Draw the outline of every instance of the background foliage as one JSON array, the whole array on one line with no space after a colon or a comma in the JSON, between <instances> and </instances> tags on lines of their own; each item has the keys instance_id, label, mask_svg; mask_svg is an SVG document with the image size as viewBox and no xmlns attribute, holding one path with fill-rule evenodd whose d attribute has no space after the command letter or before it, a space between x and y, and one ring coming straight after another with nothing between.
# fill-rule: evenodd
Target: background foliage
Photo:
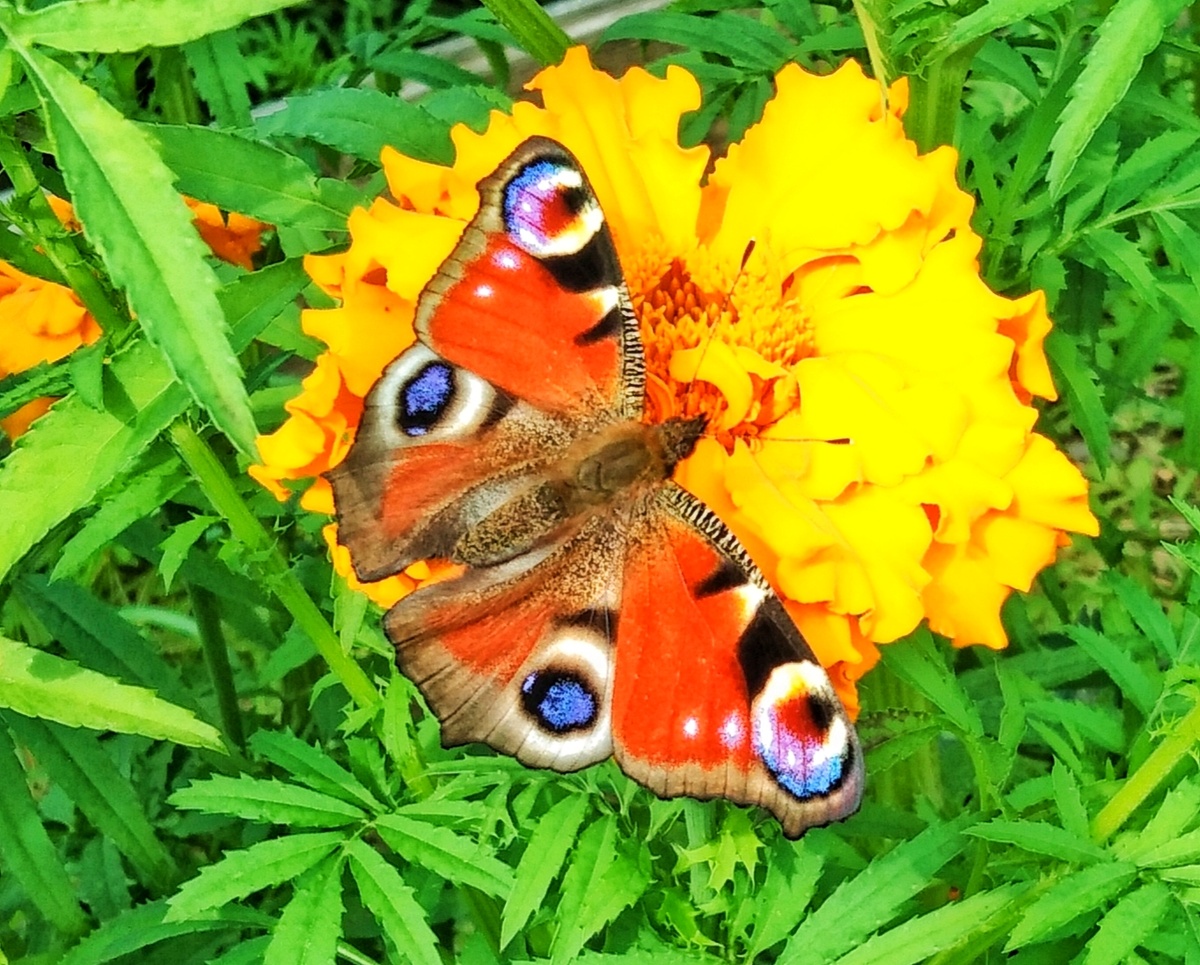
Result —
<instances>
[{"instance_id":1,"label":"background foliage","mask_svg":"<svg viewBox=\"0 0 1200 965\"><path fill-rule=\"evenodd\" d=\"M984 276L1001 293L1046 289L1057 325L1048 347L1064 399L1040 423L1090 474L1102 537L1075 546L1005 613L1010 650L953 652L925 632L891 648L863 686L869 793L859 816L791 843L762 815L721 803L659 802L608 764L563 778L474 750L445 753L411 686L394 672L376 613L331 574L316 518L272 499L244 475L256 432L274 428L317 346L298 330L298 302L323 303L300 268L301 255L344 243L346 214L382 190L376 157L383 142L426 160L449 161L452 122L480 123L530 70L513 51L555 61L566 39L534 6L379 0L64 0L21 8L0 1L0 160L9 190L0 204L0 259L75 290L105 330L100 346L0 381L0 417L46 393L66 396L0 463L0 961L85 963L594 962L964 963L969 962L1200 962L1200 787L1193 756L1200 729L1200 512L1191 505L1200 463L1200 102L1196 9L1175 0L837 0L684 0L615 21L600 38L602 55L686 65L705 86L704 106L684 121L683 140L735 141L771 96L773 72L791 60L822 71L854 55L883 75L913 77L909 132L924 147L953 141L985 241ZM251 272L216 263L197 241L178 191L276 226ZM477 76L426 45L454 35L469 38L489 67ZM42 191L72 199L88 235L61 229Z\"/></svg>"}]
</instances>

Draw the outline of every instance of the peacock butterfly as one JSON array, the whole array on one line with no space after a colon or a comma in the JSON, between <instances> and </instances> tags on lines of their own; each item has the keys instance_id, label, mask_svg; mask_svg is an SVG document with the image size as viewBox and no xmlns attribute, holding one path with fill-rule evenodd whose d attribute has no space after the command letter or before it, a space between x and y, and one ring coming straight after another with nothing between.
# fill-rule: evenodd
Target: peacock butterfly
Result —
<instances>
[{"instance_id":1,"label":"peacock butterfly","mask_svg":"<svg viewBox=\"0 0 1200 965\"><path fill-rule=\"evenodd\" d=\"M703 503L670 480L706 429L703 417L644 423L644 362L639 331L605 217L577 159L553 139L528 138L479 185L480 210L417 301L414 344L389 364L366 398L361 424L347 458L330 472L342 540L361 580L379 580L423 559L442 558L463 565L461 576L421 588L391 607L384 620L401 668L418 686L441 723L446 746L481 741L530 765L570 772L613 756L626 774L662 797L723 798L770 809L790 837L854 812L862 795L862 753L855 731L821 666L762 575L732 533Z\"/></svg>"}]
</instances>

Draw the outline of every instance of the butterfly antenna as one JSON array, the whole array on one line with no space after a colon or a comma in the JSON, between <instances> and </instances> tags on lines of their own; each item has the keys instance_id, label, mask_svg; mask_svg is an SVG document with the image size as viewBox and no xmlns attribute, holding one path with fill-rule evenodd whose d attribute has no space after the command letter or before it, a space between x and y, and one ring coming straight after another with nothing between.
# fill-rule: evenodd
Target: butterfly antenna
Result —
<instances>
[{"instance_id":1,"label":"butterfly antenna","mask_svg":"<svg viewBox=\"0 0 1200 965\"><path fill-rule=\"evenodd\" d=\"M744 274L748 263L756 247L756 239L751 238L745 248L737 271L717 305L716 314L709 327L707 335L701 344L701 350L696 363L695 372L699 373L711 345L715 339L721 315L731 302L734 289Z\"/></svg>"}]
</instances>

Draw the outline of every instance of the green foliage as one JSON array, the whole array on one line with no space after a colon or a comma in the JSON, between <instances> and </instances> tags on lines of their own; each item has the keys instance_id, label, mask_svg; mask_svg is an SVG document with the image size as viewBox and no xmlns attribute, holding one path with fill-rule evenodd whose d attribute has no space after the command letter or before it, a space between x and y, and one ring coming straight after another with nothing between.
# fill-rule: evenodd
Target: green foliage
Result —
<instances>
[{"instance_id":1,"label":"green foliage","mask_svg":"<svg viewBox=\"0 0 1200 965\"><path fill-rule=\"evenodd\" d=\"M736 141L770 100L774 72L792 61L823 72L854 55L888 80L912 78L908 128L924 149L953 141L976 211L985 279L1001 293L1044 289L1057 324L1046 346L1062 401L1045 409L1038 428L1086 466L1104 531L1093 547L1079 544L1004 612L1009 650L953 652L926 630L889 649L862 685L868 793L860 815L790 843L768 817L722 802L660 801L605 764L568 777L530 769L478 749L446 752L412 685L394 672L375 611L331 574L316 518L267 494L244 473L256 432L274 429L314 355L297 303L324 304L303 271L302 256L346 244L349 213L385 189L378 154L385 144L434 163L452 159L450 129L511 105L510 46L549 63L566 41L533 4L266 0L61 0L0 7L0 167L0 259L72 288L105 331L95 348L0 380L0 417L45 394L64 397L0 460L0 958L19 963L319 963L330 962L836 963L1165 962L1199 960L1200 868L1200 509L1200 170L1195 13L1167 0L764 1L684 0L614 20L600 38L609 54L686 66L702 83L703 103L681 126L684 143ZM251 270L218 263L198 240L179 193L270 223ZM429 44L447 36L468 36L489 62L488 76L474 74ZM71 199L84 232L63 230L43 192Z\"/></svg>"}]
</instances>

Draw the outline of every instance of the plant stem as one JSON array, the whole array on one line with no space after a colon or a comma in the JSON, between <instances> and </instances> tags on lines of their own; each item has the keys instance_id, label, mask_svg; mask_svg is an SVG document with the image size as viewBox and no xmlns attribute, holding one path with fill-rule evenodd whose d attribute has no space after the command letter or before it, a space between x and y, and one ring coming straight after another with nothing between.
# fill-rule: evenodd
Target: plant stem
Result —
<instances>
[{"instance_id":1,"label":"plant stem","mask_svg":"<svg viewBox=\"0 0 1200 965\"><path fill-rule=\"evenodd\" d=\"M905 128L923 153L942 145L954 144L956 126L966 78L970 65L983 40L981 39L927 65L923 75L911 77L911 103L905 117Z\"/></svg>"},{"instance_id":2,"label":"plant stem","mask_svg":"<svg viewBox=\"0 0 1200 965\"><path fill-rule=\"evenodd\" d=\"M560 62L571 45L571 38L532 0L482 0L483 4L514 37L524 50L546 67Z\"/></svg>"},{"instance_id":3,"label":"plant stem","mask_svg":"<svg viewBox=\"0 0 1200 965\"><path fill-rule=\"evenodd\" d=\"M212 504L228 523L235 538L252 551L266 578L266 584L313 642L319 652L353 699L363 708L373 707L380 702L380 694L360 666L343 651L339 638L289 566L270 536L237 491L232 480L211 449L185 421L179 419L169 428L170 438L187 466Z\"/></svg>"},{"instance_id":4,"label":"plant stem","mask_svg":"<svg viewBox=\"0 0 1200 965\"><path fill-rule=\"evenodd\" d=\"M1135 772L1131 774L1093 820L1091 828L1092 838L1098 843L1104 842L1120 829L1133 812L1155 789L1200 739L1200 701L1176 724L1158 745Z\"/></svg>"},{"instance_id":5,"label":"plant stem","mask_svg":"<svg viewBox=\"0 0 1200 965\"><path fill-rule=\"evenodd\" d=\"M214 595L209 591L195 584L189 584L188 591L196 621L207 667L216 693L219 712L226 737L240 749L245 749L245 735L228 650L228 644L220 624L220 616Z\"/></svg>"}]
</instances>

